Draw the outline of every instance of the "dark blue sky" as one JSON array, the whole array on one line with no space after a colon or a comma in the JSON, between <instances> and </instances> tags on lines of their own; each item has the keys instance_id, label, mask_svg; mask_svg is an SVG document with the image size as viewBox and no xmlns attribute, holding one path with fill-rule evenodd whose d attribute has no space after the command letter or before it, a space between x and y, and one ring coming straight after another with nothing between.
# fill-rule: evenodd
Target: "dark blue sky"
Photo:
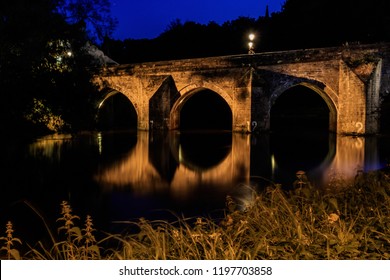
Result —
<instances>
[{"instance_id":1,"label":"dark blue sky","mask_svg":"<svg viewBox=\"0 0 390 280\"><path fill-rule=\"evenodd\" d=\"M256 18L265 14L266 5L269 5L269 12L280 11L282 4L286 1L282 0L111 0L112 4L112 15L117 18L119 23L113 35L114 39L124 39L128 38L137 39L147 38L151 39L156 37L164 31L170 23L176 19L180 19L183 23L186 21L191 21L206 24L213 20L219 24L227 21L236 19L240 16L251 17Z\"/></svg>"}]
</instances>

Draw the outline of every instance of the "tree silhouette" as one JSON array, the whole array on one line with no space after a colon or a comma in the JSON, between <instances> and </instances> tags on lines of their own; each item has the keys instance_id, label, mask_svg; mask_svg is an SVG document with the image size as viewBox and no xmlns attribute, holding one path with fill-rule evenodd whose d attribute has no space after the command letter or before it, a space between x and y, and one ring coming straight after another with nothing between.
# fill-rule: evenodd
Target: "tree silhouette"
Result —
<instances>
[{"instance_id":1,"label":"tree silhouette","mask_svg":"<svg viewBox=\"0 0 390 280\"><path fill-rule=\"evenodd\" d=\"M382 0L374 0L370 1L358 0L286 0L281 11L270 14L266 12L264 17L259 15L257 19L242 17L228 21L220 25L214 22L204 25L193 22L187 22L183 23L179 20L172 22L160 36L151 40L106 40L103 44L103 49L109 50L114 60L122 63L211 56L247 53L247 35L250 30L258 34L255 47L256 51L270 51L319 47L339 46L346 43L372 43L390 40L390 1Z\"/></svg>"}]
</instances>

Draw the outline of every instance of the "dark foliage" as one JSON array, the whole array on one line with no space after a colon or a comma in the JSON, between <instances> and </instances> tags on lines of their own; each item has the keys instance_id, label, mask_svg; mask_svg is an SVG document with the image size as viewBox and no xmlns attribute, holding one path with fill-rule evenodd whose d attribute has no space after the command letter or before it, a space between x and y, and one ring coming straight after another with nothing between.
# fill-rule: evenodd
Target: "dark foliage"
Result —
<instances>
[{"instance_id":1,"label":"dark foliage","mask_svg":"<svg viewBox=\"0 0 390 280\"><path fill-rule=\"evenodd\" d=\"M98 18L99 9L109 2L93 0L81 2L85 4L89 3L89 14L83 14L81 7L68 7L74 1L52 0L39 0L35 1L20 0L4 1L0 5L0 86L1 90L0 127L4 131L27 133L48 133L48 125L53 125L58 120L62 120L61 124L54 125L55 129L76 128L88 124L89 112L89 94L93 89L89 82L91 73L87 69L92 60L85 48L86 43L101 34L90 33L86 30L85 25L89 17L94 17L96 26L101 33L105 28L105 18ZM68 18L79 10L81 11L77 20Z\"/></svg>"},{"instance_id":2,"label":"dark foliage","mask_svg":"<svg viewBox=\"0 0 390 280\"><path fill-rule=\"evenodd\" d=\"M187 22L183 23L178 20L172 22L162 34L155 39L145 40L136 40L128 39L123 41L106 39L103 45L103 50L115 60L121 63L127 63L186 58L240 54L248 52L248 33L253 32L257 34L255 48L257 52L319 47L337 46L348 43L370 43L386 41L390 41L390 2L385 0L375 0L369 1L357 0L286 0L280 12L260 16L256 19L244 17L223 23L222 25L212 22L206 25L193 22Z\"/></svg>"}]
</instances>

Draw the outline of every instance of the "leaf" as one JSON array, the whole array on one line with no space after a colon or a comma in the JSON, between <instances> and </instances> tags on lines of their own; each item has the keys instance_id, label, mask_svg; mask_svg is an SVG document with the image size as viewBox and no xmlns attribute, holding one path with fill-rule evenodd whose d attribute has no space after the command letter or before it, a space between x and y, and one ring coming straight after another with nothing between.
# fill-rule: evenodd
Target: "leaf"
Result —
<instances>
[{"instance_id":1,"label":"leaf","mask_svg":"<svg viewBox=\"0 0 390 280\"><path fill-rule=\"evenodd\" d=\"M22 244L22 241L18 238L13 238L12 241L15 241L19 243L20 244Z\"/></svg>"},{"instance_id":2,"label":"leaf","mask_svg":"<svg viewBox=\"0 0 390 280\"><path fill-rule=\"evenodd\" d=\"M92 245L94 246L91 246L87 249L90 251L92 251L99 255L100 254L100 250L98 246L96 245Z\"/></svg>"},{"instance_id":3,"label":"leaf","mask_svg":"<svg viewBox=\"0 0 390 280\"><path fill-rule=\"evenodd\" d=\"M70 232L78 238L81 238L82 236L82 235L81 231L79 227L74 227L70 229Z\"/></svg>"},{"instance_id":4,"label":"leaf","mask_svg":"<svg viewBox=\"0 0 390 280\"><path fill-rule=\"evenodd\" d=\"M14 249L12 249L11 248L10 253L15 260L21 260L20 254L18 250Z\"/></svg>"}]
</instances>

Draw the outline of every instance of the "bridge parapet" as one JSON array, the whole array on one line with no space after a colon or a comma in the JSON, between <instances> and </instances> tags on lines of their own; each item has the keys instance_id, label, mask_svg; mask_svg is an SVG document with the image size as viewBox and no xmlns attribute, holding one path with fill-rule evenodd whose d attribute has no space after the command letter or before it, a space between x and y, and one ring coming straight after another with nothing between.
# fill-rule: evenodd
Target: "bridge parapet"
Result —
<instances>
[{"instance_id":1,"label":"bridge parapet","mask_svg":"<svg viewBox=\"0 0 390 280\"><path fill-rule=\"evenodd\" d=\"M343 60L348 60L356 62L362 61L366 55L376 55L383 56L390 52L390 44L377 44L373 45L356 45L327 48L305 49L282 51L256 53L252 55L245 54L213 57L172 60L139 63L135 64L121 64L116 66L112 66L102 69L101 75L130 74L134 74L137 72L143 73L160 72L177 70L178 71L212 69L241 67L249 65L256 66L268 65L287 64L318 61Z\"/></svg>"}]
</instances>

